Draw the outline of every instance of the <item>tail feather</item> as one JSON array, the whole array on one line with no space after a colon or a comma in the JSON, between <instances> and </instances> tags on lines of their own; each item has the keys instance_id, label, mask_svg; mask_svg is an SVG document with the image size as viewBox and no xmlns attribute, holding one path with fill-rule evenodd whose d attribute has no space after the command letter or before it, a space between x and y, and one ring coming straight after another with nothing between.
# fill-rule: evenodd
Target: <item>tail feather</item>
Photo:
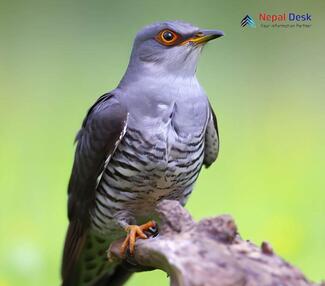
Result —
<instances>
[{"instance_id":1,"label":"tail feather","mask_svg":"<svg viewBox=\"0 0 325 286\"><path fill-rule=\"evenodd\" d=\"M82 251L83 250L86 238L86 232L78 222L79 221L73 221L75 222L70 222L66 236L63 254L62 265L61 270L62 282L62 286L71 286L76 285L76 279L78 275L78 260Z\"/></svg>"},{"instance_id":2,"label":"tail feather","mask_svg":"<svg viewBox=\"0 0 325 286\"><path fill-rule=\"evenodd\" d=\"M130 277L133 273L124 268L123 266L119 265L115 268L115 269L113 273L104 275L98 282L93 285L96 286L120 286L124 284Z\"/></svg>"},{"instance_id":3,"label":"tail feather","mask_svg":"<svg viewBox=\"0 0 325 286\"><path fill-rule=\"evenodd\" d=\"M70 223L67 234L62 265L62 286L108 286L121 285L133 274L115 262L110 262L108 261L106 252L112 240L107 235L101 236L97 233L90 231L82 231Z\"/></svg>"}]
</instances>

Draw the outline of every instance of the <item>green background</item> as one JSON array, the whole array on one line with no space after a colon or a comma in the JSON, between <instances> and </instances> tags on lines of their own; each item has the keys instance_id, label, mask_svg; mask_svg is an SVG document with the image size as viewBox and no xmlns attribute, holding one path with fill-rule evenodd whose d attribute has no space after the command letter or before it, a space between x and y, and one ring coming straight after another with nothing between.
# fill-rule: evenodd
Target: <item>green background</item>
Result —
<instances>
[{"instance_id":1,"label":"green background","mask_svg":"<svg viewBox=\"0 0 325 286\"><path fill-rule=\"evenodd\" d=\"M210 97L218 117L221 141L221 151L217 163L201 174L187 207L196 219L228 212L234 216L243 237L259 244L266 239L272 244L276 252L300 268L312 279L318 281L325 276L325 184L324 180L325 160L325 100L324 96L325 84L324 35L325 1L89 1L6 1L0 0L0 189L1 195L0 220L0 286L13 285L58 285L62 245L67 224L66 211L66 190L74 152L73 140L87 109L100 95L116 86L126 68L134 35L142 26L158 20L179 19L191 22L203 28L217 28L225 31L226 36L210 43L203 52L198 69L198 78ZM258 14L263 11L270 13L296 12L312 14L312 27L308 29L264 29L259 27ZM164 273L156 271L135 275L127 285L167 285L168 281ZM241 28L239 22L247 13L257 21L257 29Z\"/></svg>"}]
</instances>

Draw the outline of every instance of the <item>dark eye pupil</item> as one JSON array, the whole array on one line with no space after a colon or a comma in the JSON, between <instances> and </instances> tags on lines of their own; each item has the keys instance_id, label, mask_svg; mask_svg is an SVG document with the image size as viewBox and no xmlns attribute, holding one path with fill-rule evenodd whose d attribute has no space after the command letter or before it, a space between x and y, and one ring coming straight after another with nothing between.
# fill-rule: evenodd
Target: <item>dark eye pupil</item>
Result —
<instances>
[{"instance_id":1,"label":"dark eye pupil","mask_svg":"<svg viewBox=\"0 0 325 286\"><path fill-rule=\"evenodd\" d=\"M174 36L171 32L167 31L163 33L163 37L166 41L170 41L173 40Z\"/></svg>"}]
</instances>

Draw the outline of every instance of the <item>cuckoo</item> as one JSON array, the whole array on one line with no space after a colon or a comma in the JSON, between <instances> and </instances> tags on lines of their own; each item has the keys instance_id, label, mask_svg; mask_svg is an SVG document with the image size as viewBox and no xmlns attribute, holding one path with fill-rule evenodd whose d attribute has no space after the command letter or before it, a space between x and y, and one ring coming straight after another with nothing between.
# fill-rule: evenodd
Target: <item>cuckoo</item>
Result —
<instances>
[{"instance_id":1,"label":"cuckoo","mask_svg":"<svg viewBox=\"0 0 325 286\"><path fill-rule=\"evenodd\" d=\"M157 203L164 199L178 200L184 206L192 191L202 166L208 167L216 160L219 149L219 138L216 117L205 92L197 80L196 73L198 58L204 46L208 41L222 36L224 32L217 30L204 30L187 23L179 21L165 21L146 26L137 33L127 69L117 88L101 96L89 110L76 137L76 151L68 188L68 213L69 223L63 252L62 271L62 286L112 285L118 279L125 279L130 275L127 270L115 262L107 261L106 252L111 242L124 236L126 237L120 252L134 254L136 238L146 239L149 231L155 232L157 228L154 218L154 210Z\"/></svg>"}]
</instances>

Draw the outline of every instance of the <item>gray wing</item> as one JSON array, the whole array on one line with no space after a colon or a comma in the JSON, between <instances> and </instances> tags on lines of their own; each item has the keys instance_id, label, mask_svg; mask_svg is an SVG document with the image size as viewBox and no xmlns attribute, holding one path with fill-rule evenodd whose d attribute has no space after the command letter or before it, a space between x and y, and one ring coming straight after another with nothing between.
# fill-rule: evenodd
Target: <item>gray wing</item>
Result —
<instances>
[{"instance_id":1,"label":"gray wing","mask_svg":"<svg viewBox=\"0 0 325 286\"><path fill-rule=\"evenodd\" d=\"M203 164L208 168L217 158L219 151L219 135L218 130L217 119L215 114L210 103L209 104L209 116L205 137L205 144L204 159Z\"/></svg>"},{"instance_id":2,"label":"gray wing","mask_svg":"<svg viewBox=\"0 0 325 286\"><path fill-rule=\"evenodd\" d=\"M107 162L114 152L125 132L127 123L127 110L118 101L113 94L105 94L91 107L76 138L77 144L73 166L68 188L68 216L70 221L65 242L61 272L62 272L63 285L74 285L74 278L77 274L76 269L77 262L85 241L90 220L89 213L94 205L97 182L103 171Z\"/></svg>"}]
</instances>

